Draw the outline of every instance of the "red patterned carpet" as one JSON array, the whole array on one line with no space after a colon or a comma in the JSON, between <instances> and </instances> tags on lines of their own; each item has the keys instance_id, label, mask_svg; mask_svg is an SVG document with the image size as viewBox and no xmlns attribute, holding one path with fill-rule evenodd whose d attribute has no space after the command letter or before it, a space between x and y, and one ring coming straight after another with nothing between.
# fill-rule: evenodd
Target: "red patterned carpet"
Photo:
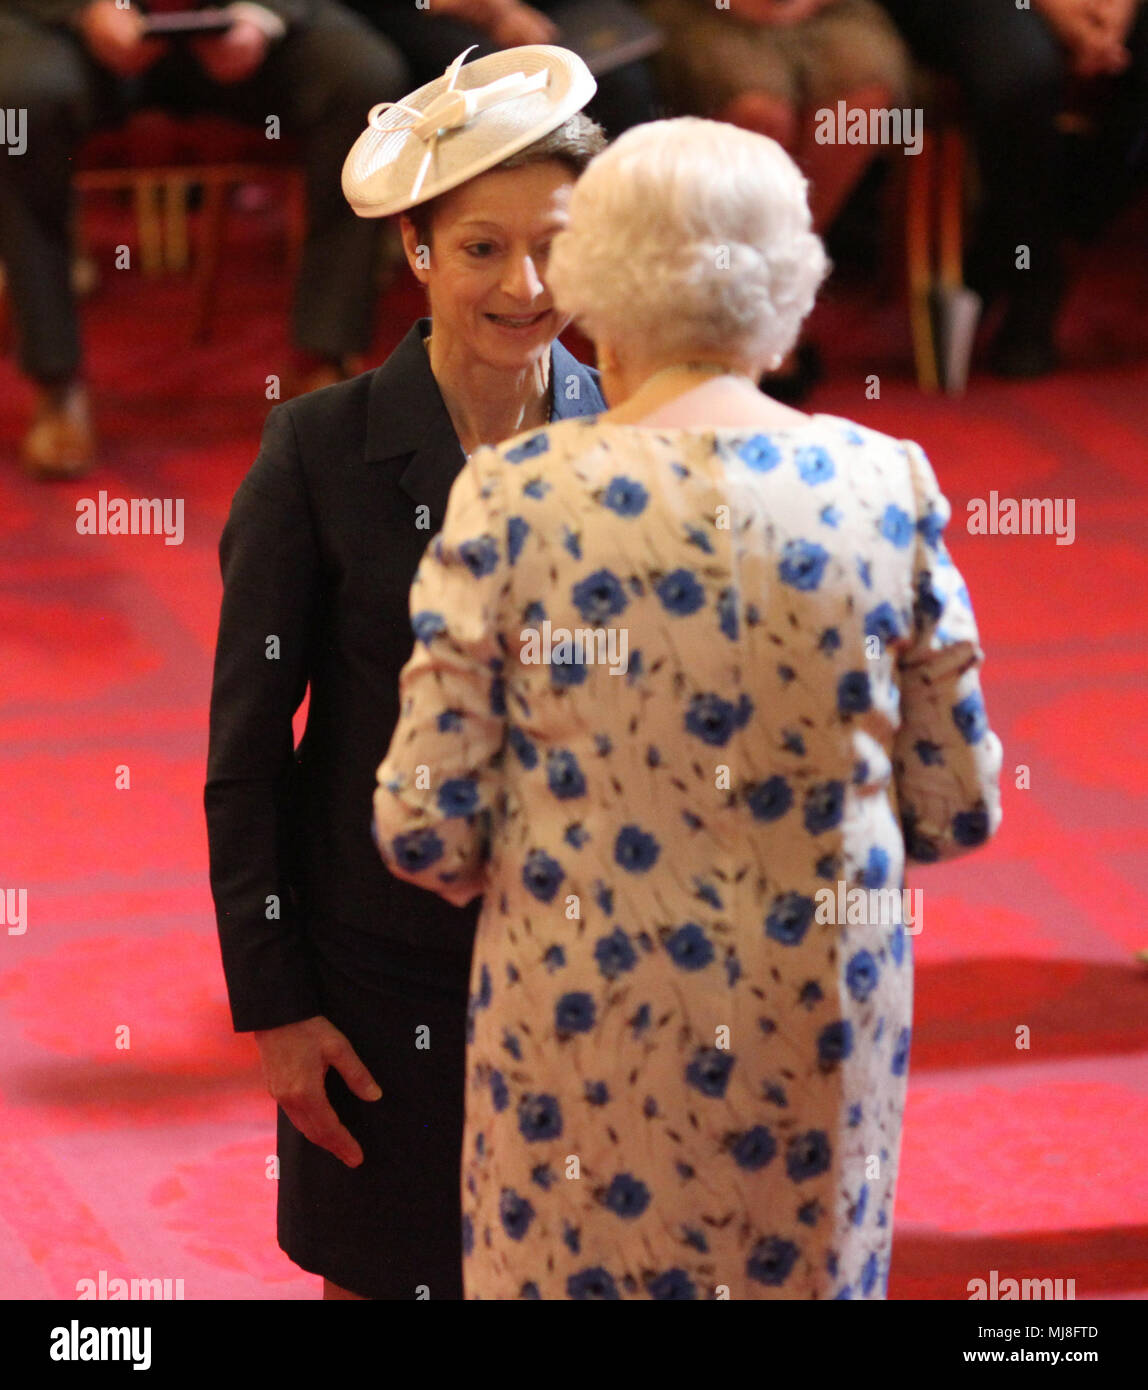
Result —
<instances>
[{"instance_id":1,"label":"red patterned carpet","mask_svg":"<svg viewBox=\"0 0 1148 1390\"><path fill-rule=\"evenodd\" d=\"M213 344L187 345L188 286L176 278L150 283L110 268L84 315L106 463L82 483L40 486L18 474L13 456L30 396L7 359L0 370L0 889L27 891L26 932L0 927L0 1297L75 1297L79 1279L183 1278L185 1298L315 1298L319 1284L280 1254L274 1241L273 1118L252 1039L231 1034L211 912L201 805L210 670L220 589L215 549L230 498L258 445L267 375L284 371L284 287L269 214L236 218ZM988 653L985 698L1006 751L1005 825L989 850L951 866L918 871L911 882L925 890L925 929L917 939L917 1003L890 1293L894 1298L965 1299L972 1278L1074 1278L1077 1297L1148 1297L1148 972L1132 955L1148 944L1148 509L1148 284L1143 207L1092 256L1065 318L1066 371L1039 383L1012 385L977 375L964 401L923 398L911 384L904 308L855 291L830 293L811 325L832 370L810 405L922 441L955 508L950 546L969 583ZM77 535L75 502L102 489L114 496L185 498L185 539ZM1076 537L968 535L965 502L995 489L1003 497L1075 498ZM377 359L400 337L421 303L406 281L381 304ZM95 249L110 267L115 226ZM866 400L865 377L880 376L880 400ZM1015 787L1017 766L1029 768L1029 789ZM131 789L116 789L117 769L127 766Z\"/></svg>"}]
</instances>

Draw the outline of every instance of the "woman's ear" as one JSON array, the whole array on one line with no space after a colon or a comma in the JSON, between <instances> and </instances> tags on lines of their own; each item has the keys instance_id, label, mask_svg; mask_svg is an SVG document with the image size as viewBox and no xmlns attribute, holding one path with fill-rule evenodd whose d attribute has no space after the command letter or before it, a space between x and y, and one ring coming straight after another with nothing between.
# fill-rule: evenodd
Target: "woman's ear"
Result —
<instances>
[{"instance_id":1,"label":"woman's ear","mask_svg":"<svg viewBox=\"0 0 1148 1390\"><path fill-rule=\"evenodd\" d=\"M404 252L413 273L422 285L426 286L430 262L430 246L419 242L418 233L412 220L405 214L400 214L399 225Z\"/></svg>"}]
</instances>

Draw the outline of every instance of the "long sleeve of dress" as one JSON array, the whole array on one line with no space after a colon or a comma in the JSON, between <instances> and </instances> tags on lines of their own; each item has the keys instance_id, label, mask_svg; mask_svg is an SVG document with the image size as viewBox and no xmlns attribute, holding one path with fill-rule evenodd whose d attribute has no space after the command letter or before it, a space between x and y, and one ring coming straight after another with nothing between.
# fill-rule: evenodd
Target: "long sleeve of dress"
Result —
<instances>
[{"instance_id":1,"label":"long sleeve of dress","mask_svg":"<svg viewBox=\"0 0 1148 1390\"><path fill-rule=\"evenodd\" d=\"M504 652L500 636L500 598L507 580L510 544L498 476L499 458L492 449L477 450L453 485L442 531L427 547L411 588L410 609L415 648L400 676L400 716L379 773L373 808L376 840L386 865L395 874L462 907L482 891L491 820L501 780L499 772L505 731Z\"/></svg>"},{"instance_id":2,"label":"long sleeve of dress","mask_svg":"<svg viewBox=\"0 0 1148 1390\"><path fill-rule=\"evenodd\" d=\"M978 674L983 658L967 588L942 539L952 511L921 448L912 442L905 443L917 502L914 572L914 633L898 664L902 724L895 739L894 762L899 808L908 857L924 864L954 858L980 846L996 832L1001 820L999 781L1002 761L1001 743L989 727Z\"/></svg>"}]
</instances>

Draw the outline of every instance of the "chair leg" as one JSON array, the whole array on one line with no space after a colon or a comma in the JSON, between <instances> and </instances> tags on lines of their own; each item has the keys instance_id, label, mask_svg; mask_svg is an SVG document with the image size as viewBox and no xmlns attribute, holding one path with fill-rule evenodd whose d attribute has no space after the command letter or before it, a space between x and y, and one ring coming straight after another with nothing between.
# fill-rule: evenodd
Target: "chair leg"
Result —
<instances>
[{"instance_id":1,"label":"chair leg","mask_svg":"<svg viewBox=\"0 0 1148 1390\"><path fill-rule=\"evenodd\" d=\"M219 263L227 186L226 182L208 174L203 181L203 202L201 214L201 233L195 273L195 303L193 337L199 343L208 339Z\"/></svg>"},{"instance_id":2,"label":"chair leg","mask_svg":"<svg viewBox=\"0 0 1148 1390\"><path fill-rule=\"evenodd\" d=\"M164 257L166 268L170 271L181 272L187 269L189 259L188 248L187 201L191 180L185 176L171 175L164 182Z\"/></svg>"},{"instance_id":3,"label":"chair leg","mask_svg":"<svg viewBox=\"0 0 1148 1390\"><path fill-rule=\"evenodd\" d=\"M140 263L144 274L151 276L159 274L163 268L163 249L162 226L160 211L160 185L153 177L133 177L132 184L140 243Z\"/></svg>"},{"instance_id":4,"label":"chair leg","mask_svg":"<svg viewBox=\"0 0 1148 1390\"><path fill-rule=\"evenodd\" d=\"M918 386L922 391L935 392L939 384L931 308L932 268L931 231L934 141L930 133L926 131L920 153L908 161L906 217L906 251L911 335Z\"/></svg>"}]
</instances>

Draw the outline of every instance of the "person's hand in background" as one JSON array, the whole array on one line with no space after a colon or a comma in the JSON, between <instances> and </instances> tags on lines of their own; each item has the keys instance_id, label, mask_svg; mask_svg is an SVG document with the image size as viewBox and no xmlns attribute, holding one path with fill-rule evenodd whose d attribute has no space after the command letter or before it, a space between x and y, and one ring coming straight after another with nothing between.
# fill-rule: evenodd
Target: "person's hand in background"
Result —
<instances>
[{"instance_id":1,"label":"person's hand in background","mask_svg":"<svg viewBox=\"0 0 1148 1390\"><path fill-rule=\"evenodd\" d=\"M344 1034L325 1018L318 1016L277 1028L254 1032L269 1092L299 1132L316 1145L329 1151L351 1168L361 1166L364 1155L358 1142L341 1122L326 1093L324 1081L328 1067L335 1067L352 1093L366 1102L379 1099L382 1092Z\"/></svg>"},{"instance_id":2,"label":"person's hand in background","mask_svg":"<svg viewBox=\"0 0 1148 1390\"><path fill-rule=\"evenodd\" d=\"M778 27L800 23L836 1L834 0L729 0L729 11L745 22Z\"/></svg>"},{"instance_id":3,"label":"person's hand in background","mask_svg":"<svg viewBox=\"0 0 1148 1390\"><path fill-rule=\"evenodd\" d=\"M143 72L167 50L167 42L146 37L144 17L134 8L122 9L112 0L94 0L78 14L76 25L92 57L102 66L121 77L131 77Z\"/></svg>"},{"instance_id":4,"label":"person's hand in background","mask_svg":"<svg viewBox=\"0 0 1148 1390\"><path fill-rule=\"evenodd\" d=\"M248 19L238 18L225 33L193 40L191 46L202 68L212 80L222 85L230 85L249 79L263 63L270 42L264 31Z\"/></svg>"},{"instance_id":5,"label":"person's hand in background","mask_svg":"<svg viewBox=\"0 0 1148 1390\"><path fill-rule=\"evenodd\" d=\"M446 15L471 25L486 34L502 47L555 42L558 36L558 29L546 15L519 0L432 0L432 14Z\"/></svg>"},{"instance_id":6,"label":"person's hand in background","mask_svg":"<svg viewBox=\"0 0 1148 1390\"><path fill-rule=\"evenodd\" d=\"M1138 0L1035 0L1035 7L1042 15L1056 36L1069 52L1073 72L1081 78L1116 74L1124 70L1131 58L1123 43L1132 25Z\"/></svg>"}]
</instances>

